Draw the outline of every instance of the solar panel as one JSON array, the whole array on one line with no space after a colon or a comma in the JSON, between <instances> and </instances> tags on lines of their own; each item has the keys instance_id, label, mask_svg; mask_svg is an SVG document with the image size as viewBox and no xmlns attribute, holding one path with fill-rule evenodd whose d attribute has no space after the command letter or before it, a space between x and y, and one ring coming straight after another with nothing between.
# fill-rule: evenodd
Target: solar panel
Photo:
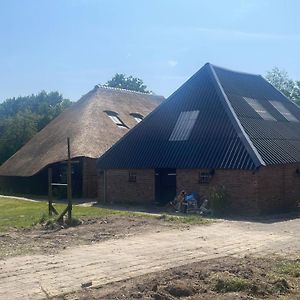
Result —
<instances>
[{"instance_id":1,"label":"solar panel","mask_svg":"<svg viewBox=\"0 0 300 300\"><path fill-rule=\"evenodd\" d=\"M184 111L186 112L181 112L179 116L172 132L170 136L169 141L184 141L188 140L189 137L194 126L199 113L199 111Z\"/></svg>"},{"instance_id":2,"label":"solar panel","mask_svg":"<svg viewBox=\"0 0 300 300\"><path fill-rule=\"evenodd\" d=\"M270 100L269 102L272 104L275 109L279 111L279 112L286 120L294 122L299 122L299 120L285 107L283 103L278 101Z\"/></svg>"},{"instance_id":3,"label":"solar panel","mask_svg":"<svg viewBox=\"0 0 300 300\"><path fill-rule=\"evenodd\" d=\"M258 100L252 98L244 97L243 97L246 102L265 120L276 121L276 119L262 106Z\"/></svg>"}]
</instances>

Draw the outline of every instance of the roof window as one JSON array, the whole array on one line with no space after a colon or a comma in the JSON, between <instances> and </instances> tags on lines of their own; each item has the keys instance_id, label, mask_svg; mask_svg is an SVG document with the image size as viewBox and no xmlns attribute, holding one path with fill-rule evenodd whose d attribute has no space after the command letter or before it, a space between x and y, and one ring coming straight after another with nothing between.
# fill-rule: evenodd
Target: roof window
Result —
<instances>
[{"instance_id":1,"label":"roof window","mask_svg":"<svg viewBox=\"0 0 300 300\"><path fill-rule=\"evenodd\" d=\"M273 121L277 121L276 120L261 104L258 100L252 98L244 97L243 97L244 99L259 115L261 117L265 120Z\"/></svg>"},{"instance_id":2,"label":"roof window","mask_svg":"<svg viewBox=\"0 0 300 300\"><path fill-rule=\"evenodd\" d=\"M269 101L274 108L283 116L286 120L294 122L299 122L299 120L286 108L282 102L276 101L270 100L272 101Z\"/></svg>"},{"instance_id":3,"label":"roof window","mask_svg":"<svg viewBox=\"0 0 300 300\"><path fill-rule=\"evenodd\" d=\"M143 119L144 118L141 114L137 113L130 113L130 115L134 118L137 123L140 123Z\"/></svg>"},{"instance_id":4,"label":"roof window","mask_svg":"<svg viewBox=\"0 0 300 300\"><path fill-rule=\"evenodd\" d=\"M188 140L189 137L199 114L199 111L184 111L186 112L181 112L179 116L172 132L170 136L169 141L184 141Z\"/></svg>"},{"instance_id":5,"label":"roof window","mask_svg":"<svg viewBox=\"0 0 300 300\"><path fill-rule=\"evenodd\" d=\"M113 122L120 128L128 128L122 121L118 116L118 113L111 111L104 111Z\"/></svg>"}]
</instances>

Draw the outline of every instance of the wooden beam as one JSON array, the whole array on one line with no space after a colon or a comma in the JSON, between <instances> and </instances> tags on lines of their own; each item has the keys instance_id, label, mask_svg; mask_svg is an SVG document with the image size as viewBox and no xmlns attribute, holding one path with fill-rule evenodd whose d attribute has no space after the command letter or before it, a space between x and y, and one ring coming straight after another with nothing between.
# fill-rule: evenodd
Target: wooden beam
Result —
<instances>
[{"instance_id":1,"label":"wooden beam","mask_svg":"<svg viewBox=\"0 0 300 300\"><path fill-rule=\"evenodd\" d=\"M59 216L57 220L58 222L62 223L63 222L63 218L65 214L69 211L69 206L67 206Z\"/></svg>"},{"instance_id":2,"label":"wooden beam","mask_svg":"<svg viewBox=\"0 0 300 300\"><path fill-rule=\"evenodd\" d=\"M67 174L67 189L68 207L68 219L70 223L72 219L72 181L71 158L70 139L68 136L67 141L68 151L68 155Z\"/></svg>"}]
</instances>

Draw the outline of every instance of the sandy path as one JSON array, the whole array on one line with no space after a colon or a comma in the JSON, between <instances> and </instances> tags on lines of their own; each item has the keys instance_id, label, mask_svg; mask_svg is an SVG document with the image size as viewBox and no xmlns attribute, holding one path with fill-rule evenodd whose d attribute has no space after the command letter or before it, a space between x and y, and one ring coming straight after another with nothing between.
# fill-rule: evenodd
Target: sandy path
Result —
<instances>
[{"instance_id":1,"label":"sandy path","mask_svg":"<svg viewBox=\"0 0 300 300\"><path fill-rule=\"evenodd\" d=\"M43 299L53 296L81 289L81 284L89 282L96 286L148 273L167 269L171 267L208 259L227 256L239 256L247 254L268 255L273 252L281 255L292 254L300 254L300 219L267 224L250 222L224 221L205 226L195 226L187 230L170 230L161 232L147 233L127 238L116 240L111 240L93 245L76 247L64 250L55 255L38 255L15 257L0 262L0 299Z\"/></svg>"}]
</instances>

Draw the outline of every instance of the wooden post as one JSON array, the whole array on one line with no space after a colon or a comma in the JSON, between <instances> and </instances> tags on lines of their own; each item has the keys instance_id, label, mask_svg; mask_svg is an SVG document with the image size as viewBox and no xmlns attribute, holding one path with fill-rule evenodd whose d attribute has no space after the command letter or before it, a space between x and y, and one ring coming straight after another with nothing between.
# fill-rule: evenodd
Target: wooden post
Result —
<instances>
[{"instance_id":1,"label":"wooden post","mask_svg":"<svg viewBox=\"0 0 300 300\"><path fill-rule=\"evenodd\" d=\"M48 168L48 208L49 216L52 216L52 168Z\"/></svg>"},{"instance_id":2,"label":"wooden post","mask_svg":"<svg viewBox=\"0 0 300 300\"><path fill-rule=\"evenodd\" d=\"M70 139L68 136L67 141L68 149L68 153L67 172L67 189L68 207L68 219L70 223L72 219L72 181L71 176L72 178L71 161L70 143Z\"/></svg>"}]
</instances>

